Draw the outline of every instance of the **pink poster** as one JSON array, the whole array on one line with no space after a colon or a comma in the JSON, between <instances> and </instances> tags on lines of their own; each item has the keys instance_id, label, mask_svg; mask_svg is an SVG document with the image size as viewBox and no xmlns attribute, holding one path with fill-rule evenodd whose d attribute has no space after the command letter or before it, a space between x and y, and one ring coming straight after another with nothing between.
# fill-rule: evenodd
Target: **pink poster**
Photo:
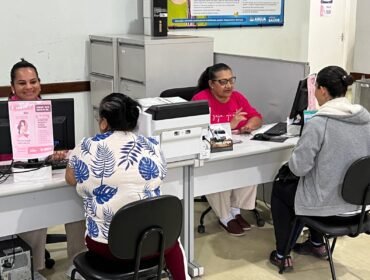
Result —
<instances>
[{"instance_id":1,"label":"pink poster","mask_svg":"<svg viewBox=\"0 0 370 280\"><path fill-rule=\"evenodd\" d=\"M316 74L312 74L307 77L308 98L308 105L307 110L311 111L313 110L317 110L318 108L318 104L315 96L316 84Z\"/></svg>"},{"instance_id":2,"label":"pink poster","mask_svg":"<svg viewBox=\"0 0 370 280\"><path fill-rule=\"evenodd\" d=\"M12 144L13 156L14 160L19 160L44 158L53 153L54 148L52 120L52 108L50 99L44 101L40 100L38 101L8 101L9 113L9 118Z\"/></svg>"}]
</instances>

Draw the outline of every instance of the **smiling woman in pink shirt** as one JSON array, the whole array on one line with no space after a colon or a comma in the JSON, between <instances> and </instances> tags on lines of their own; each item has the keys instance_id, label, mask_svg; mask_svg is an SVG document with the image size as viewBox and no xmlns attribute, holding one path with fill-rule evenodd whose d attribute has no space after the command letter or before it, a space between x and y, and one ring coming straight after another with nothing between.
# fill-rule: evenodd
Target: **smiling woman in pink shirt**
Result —
<instances>
[{"instance_id":1,"label":"smiling woman in pink shirt","mask_svg":"<svg viewBox=\"0 0 370 280\"><path fill-rule=\"evenodd\" d=\"M201 75L198 82L198 87L200 92L195 95L192 100L208 100L211 113L211 124L220 123L230 123L231 129L236 130L241 133L249 133L254 130L260 128L262 124L262 115L254 108L250 104L244 95L234 89L236 78L228 65L221 63L208 67ZM256 186L249 186L238 189L207 195L207 199L218 217L220 226L230 234L236 236L240 236L244 235L246 231L251 229L251 225L240 215L240 209L255 209Z\"/></svg>"},{"instance_id":2,"label":"smiling woman in pink shirt","mask_svg":"<svg viewBox=\"0 0 370 280\"><path fill-rule=\"evenodd\" d=\"M13 101L33 101L40 100L41 86L39 75L36 67L31 63L22 58L20 61L14 64L10 72L11 86L11 91L8 100ZM18 234L24 241L29 244L32 249L33 261L33 268L36 272L45 268L45 248L47 233L47 228L44 228ZM67 244L67 249L69 260L71 263L74 256L83 250L87 250L84 243L84 233L85 229L83 221L81 221L65 224L65 227L68 241ZM28 137L27 124L25 120L21 120L18 126L19 137ZM11 161L13 157L12 154L0 154L0 161ZM65 151L55 151L53 155L53 159L57 159L65 157Z\"/></svg>"}]
</instances>

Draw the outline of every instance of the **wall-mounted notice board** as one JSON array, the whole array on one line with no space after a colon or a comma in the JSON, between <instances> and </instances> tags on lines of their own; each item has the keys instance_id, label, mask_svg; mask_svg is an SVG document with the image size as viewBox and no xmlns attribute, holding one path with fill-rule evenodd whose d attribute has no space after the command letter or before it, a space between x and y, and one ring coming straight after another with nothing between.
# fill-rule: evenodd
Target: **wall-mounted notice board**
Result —
<instances>
[{"instance_id":1,"label":"wall-mounted notice board","mask_svg":"<svg viewBox=\"0 0 370 280\"><path fill-rule=\"evenodd\" d=\"M168 0L168 28L174 28L227 27L262 26L281 26L284 22L284 0L198 0Z\"/></svg>"}]
</instances>

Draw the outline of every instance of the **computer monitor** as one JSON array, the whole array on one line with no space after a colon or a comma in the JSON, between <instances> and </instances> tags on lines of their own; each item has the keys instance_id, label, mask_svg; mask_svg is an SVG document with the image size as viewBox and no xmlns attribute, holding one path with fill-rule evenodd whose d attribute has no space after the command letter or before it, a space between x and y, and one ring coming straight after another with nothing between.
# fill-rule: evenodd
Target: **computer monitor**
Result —
<instances>
[{"instance_id":1,"label":"computer monitor","mask_svg":"<svg viewBox=\"0 0 370 280\"><path fill-rule=\"evenodd\" d=\"M299 81L299 82L295 97L291 110L289 117L289 118L294 120L294 123L299 124L303 126L304 122L304 118L303 111L307 109L308 105L308 96L307 79L306 79Z\"/></svg>"},{"instance_id":2,"label":"computer monitor","mask_svg":"<svg viewBox=\"0 0 370 280\"><path fill-rule=\"evenodd\" d=\"M67 98L65 99L52 99L51 102L52 106L53 128L54 150L67 150L75 148L75 138L74 115L74 100L71 98ZM9 124L8 101L0 101L0 131L1 139L0 150L0 154L12 154L11 136Z\"/></svg>"}]
</instances>

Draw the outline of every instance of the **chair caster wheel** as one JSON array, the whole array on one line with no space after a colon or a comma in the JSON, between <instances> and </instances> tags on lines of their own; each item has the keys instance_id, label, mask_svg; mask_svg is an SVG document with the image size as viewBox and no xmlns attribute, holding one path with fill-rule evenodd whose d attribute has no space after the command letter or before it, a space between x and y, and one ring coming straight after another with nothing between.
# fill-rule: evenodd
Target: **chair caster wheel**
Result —
<instances>
[{"instance_id":1,"label":"chair caster wheel","mask_svg":"<svg viewBox=\"0 0 370 280\"><path fill-rule=\"evenodd\" d=\"M55 260L50 258L48 259L46 259L45 262L45 267L49 269L53 268L53 267L55 264Z\"/></svg>"},{"instance_id":2,"label":"chair caster wheel","mask_svg":"<svg viewBox=\"0 0 370 280\"><path fill-rule=\"evenodd\" d=\"M198 233L205 233L205 226L203 225L199 225L198 228Z\"/></svg>"},{"instance_id":3,"label":"chair caster wheel","mask_svg":"<svg viewBox=\"0 0 370 280\"><path fill-rule=\"evenodd\" d=\"M259 227L263 227L265 225L265 221L262 219L258 219L257 222L257 226Z\"/></svg>"}]
</instances>

